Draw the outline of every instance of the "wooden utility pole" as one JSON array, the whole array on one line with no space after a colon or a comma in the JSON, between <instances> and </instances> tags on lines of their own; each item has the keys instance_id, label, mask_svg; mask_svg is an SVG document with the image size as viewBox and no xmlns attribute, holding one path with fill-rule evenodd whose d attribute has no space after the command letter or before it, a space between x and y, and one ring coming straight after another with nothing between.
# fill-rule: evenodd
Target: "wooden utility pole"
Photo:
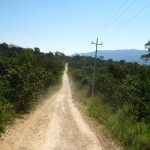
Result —
<instances>
[{"instance_id":1,"label":"wooden utility pole","mask_svg":"<svg viewBox=\"0 0 150 150\"><path fill-rule=\"evenodd\" d=\"M94 95L95 89L95 82L96 68L96 63L97 55L97 51L98 45L102 45L102 43L100 44L98 44L98 39L97 37L96 43L93 43L93 40L91 44L94 44L96 45L95 57L94 68L93 80L92 89L92 95Z\"/></svg>"}]
</instances>

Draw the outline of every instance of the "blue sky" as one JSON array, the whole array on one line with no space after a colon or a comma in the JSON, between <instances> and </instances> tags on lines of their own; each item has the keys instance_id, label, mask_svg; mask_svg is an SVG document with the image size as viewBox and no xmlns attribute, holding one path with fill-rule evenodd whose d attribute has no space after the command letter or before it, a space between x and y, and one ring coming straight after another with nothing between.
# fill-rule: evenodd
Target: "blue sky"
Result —
<instances>
[{"instance_id":1,"label":"blue sky","mask_svg":"<svg viewBox=\"0 0 150 150\"><path fill-rule=\"evenodd\" d=\"M132 48L137 49L144 49L144 45L150 38L150 6L146 8L146 9L130 22L122 28L122 26L128 22L134 15L148 4L150 3L150 0L128 0L124 6L118 13L116 17L117 18L107 31L103 33L104 29L108 22L117 11L120 7L126 0L0 0L0 43L5 42L9 44L15 44L19 46L32 48L39 47L43 52L56 51L60 51L66 54L70 54L74 53L94 51L95 50L95 46L91 44L91 41L95 41L99 37L99 42L103 42L103 46L99 46L99 49L128 49ZM129 9L119 17L118 16L127 8ZM133 3L131 7L129 6ZM121 26L121 30L117 31L119 30Z\"/></svg>"}]
</instances>

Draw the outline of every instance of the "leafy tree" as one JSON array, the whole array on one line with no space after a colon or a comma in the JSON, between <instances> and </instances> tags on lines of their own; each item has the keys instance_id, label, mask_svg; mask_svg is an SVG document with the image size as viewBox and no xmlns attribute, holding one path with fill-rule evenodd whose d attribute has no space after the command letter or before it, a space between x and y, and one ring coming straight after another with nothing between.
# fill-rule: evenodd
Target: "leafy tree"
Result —
<instances>
[{"instance_id":1,"label":"leafy tree","mask_svg":"<svg viewBox=\"0 0 150 150\"><path fill-rule=\"evenodd\" d=\"M150 60L150 41L149 41L145 44L145 48L148 49L148 54L142 55L142 57L140 57L146 61Z\"/></svg>"},{"instance_id":2,"label":"leafy tree","mask_svg":"<svg viewBox=\"0 0 150 150\"><path fill-rule=\"evenodd\" d=\"M34 52L36 55L40 54L40 48L36 47L34 48Z\"/></svg>"},{"instance_id":3,"label":"leafy tree","mask_svg":"<svg viewBox=\"0 0 150 150\"><path fill-rule=\"evenodd\" d=\"M33 50L31 49L24 49L20 54L19 56L18 54L18 60L19 64L24 64L33 63L34 55L33 54Z\"/></svg>"}]
</instances>

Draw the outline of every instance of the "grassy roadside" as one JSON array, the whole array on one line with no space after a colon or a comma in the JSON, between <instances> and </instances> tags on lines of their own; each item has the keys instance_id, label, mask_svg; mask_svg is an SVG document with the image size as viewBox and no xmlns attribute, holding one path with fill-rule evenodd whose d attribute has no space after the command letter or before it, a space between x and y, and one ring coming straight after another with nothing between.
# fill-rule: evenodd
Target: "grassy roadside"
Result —
<instances>
[{"instance_id":1,"label":"grassy roadside","mask_svg":"<svg viewBox=\"0 0 150 150\"><path fill-rule=\"evenodd\" d=\"M80 87L77 82L75 83L71 82L71 80L70 80L73 97L80 102L85 105L87 109L90 116L91 117L95 118L98 122L99 123L104 125L104 129L106 133L118 142L118 143L122 145L125 150L149 150L150 146L150 141L149 126L148 126L143 122L133 122L132 116L129 114L127 115L129 107L133 107L131 106L125 105L123 109L121 109L114 113L111 110L111 106L104 102L102 96L98 94L94 96L89 97L87 93L88 89L88 87L84 86Z\"/></svg>"},{"instance_id":2,"label":"grassy roadside","mask_svg":"<svg viewBox=\"0 0 150 150\"><path fill-rule=\"evenodd\" d=\"M69 80L71 88L72 95L74 99L86 107L86 109L90 117L93 118L99 123L103 126L103 130L107 135L108 136L110 137L111 135L108 131L106 127L104 126L106 122L106 120L109 114L108 115L109 110L103 110L108 106L104 106L104 104L98 102L101 100L96 96L91 97L87 96L88 94L88 87L80 88L79 89L78 84L74 83L70 77Z\"/></svg>"}]
</instances>

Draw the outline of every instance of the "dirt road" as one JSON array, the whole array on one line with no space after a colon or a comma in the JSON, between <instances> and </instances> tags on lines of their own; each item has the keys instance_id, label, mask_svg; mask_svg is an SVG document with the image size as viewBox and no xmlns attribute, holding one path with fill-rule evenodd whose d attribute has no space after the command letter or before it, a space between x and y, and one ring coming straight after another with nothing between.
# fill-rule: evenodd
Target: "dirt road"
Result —
<instances>
[{"instance_id":1,"label":"dirt road","mask_svg":"<svg viewBox=\"0 0 150 150\"><path fill-rule=\"evenodd\" d=\"M41 105L32 113L25 119L20 122L16 124L4 135L3 140L0 141L0 150L96 150L117 149L112 147L109 141L108 144L101 135L100 140L90 127L90 126L85 120L83 116L73 102L70 90L70 86L68 80L67 71L67 67L66 67L63 78L63 84L60 90Z\"/></svg>"}]
</instances>

